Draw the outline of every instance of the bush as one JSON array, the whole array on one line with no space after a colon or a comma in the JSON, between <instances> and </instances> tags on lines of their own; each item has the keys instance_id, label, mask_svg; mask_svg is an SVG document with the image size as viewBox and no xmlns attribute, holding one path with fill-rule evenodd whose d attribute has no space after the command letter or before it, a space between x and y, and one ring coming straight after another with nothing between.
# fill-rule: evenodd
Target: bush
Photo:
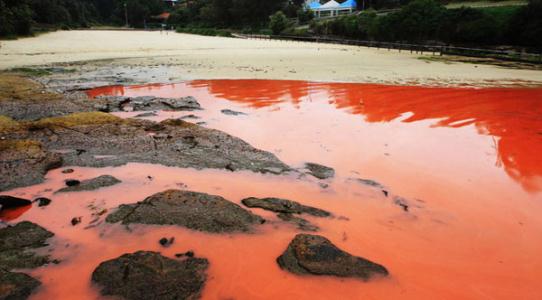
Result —
<instances>
[{"instance_id":1,"label":"bush","mask_svg":"<svg viewBox=\"0 0 542 300\"><path fill-rule=\"evenodd\" d=\"M289 22L286 16L282 11L279 11L274 14L270 16L270 18L269 27L272 32L274 35L278 35L282 33L289 25Z\"/></svg>"}]
</instances>

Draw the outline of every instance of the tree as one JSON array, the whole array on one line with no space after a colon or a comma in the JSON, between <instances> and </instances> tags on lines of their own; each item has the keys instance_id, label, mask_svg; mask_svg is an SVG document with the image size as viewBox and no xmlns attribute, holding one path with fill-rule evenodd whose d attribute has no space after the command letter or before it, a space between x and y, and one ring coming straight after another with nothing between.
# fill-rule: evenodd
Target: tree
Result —
<instances>
[{"instance_id":1,"label":"tree","mask_svg":"<svg viewBox=\"0 0 542 300\"><path fill-rule=\"evenodd\" d=\"M288 26L288 20L286 16L282 11L279 11L274 14L270 16L269 28L270 28L273 33L273 34L277 35L283 32Z\"/></svg>"}]
</instances>

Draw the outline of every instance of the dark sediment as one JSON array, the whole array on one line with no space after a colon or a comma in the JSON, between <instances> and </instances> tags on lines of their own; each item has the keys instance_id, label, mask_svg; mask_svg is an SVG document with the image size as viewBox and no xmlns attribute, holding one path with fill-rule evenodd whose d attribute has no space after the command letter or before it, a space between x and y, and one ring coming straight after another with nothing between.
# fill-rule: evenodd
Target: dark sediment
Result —
<instances>
[{"instance_id":1,"label":"dark sediment","mask_svg":"<svg viewBox=\"0 0 542 300\"><path fill-rule=\"evenodd\" d=\"M305 231L318 231L319 227L300 217L287 213L278 213L277 216L282 220L293 224L297 226L298 229Z\"/></svg>"},{"instance_id":2,"label":"dark sediment","mask_svg":"<svg viewBox=\"0 0 542 300\"><path fill-rule=\"evenodd\" d=\"M254 226L263 223L264 219L219 196L210 195L202 193L176 190L168 190L151 196L140 202L133 204L122 205L114 212L107 216L106 221L110 223L137 224L177 225L189 228L195 230L215 233L238 232L248 232L252 230Z\"/></svg>"},{"instance_id":3,"label":"dark sediment","mask_svg":"<svg viewBox=\"0 0 542 300\"><path fill-rule=\"evenodd\" d=\"M114 177L109 175L103 175L96 178L85 180L81 182L77 185L71 186L66 187L59 190L56 192L68 192L89 191L96 190L101 188L115 185L121 183L121 181Z\"/></svg>"},{"instance_id":4,"label":"dark sediment","mask_svg":"<svg viewBox=\"0 0 542 300\"><path fill-rule=\"evenodd\" d=\"M132 254L125 254L117 258L101 263L92 274L92 281L100 286L102 295L111 296L118 296L128 300L151 299L198 299L206 281L206 271L209 264L206 258L186 258L182 260L176 260L165 257L155 252L140 251Z\"/></svg>"},{"instance_id":5,"label":"dark sediment","mask_svg":"<svg viewBox=\"0 0 542 300\"><path fill-rule=\"evenodd\" d=\"M323 236L304 234L298 234L290 243L287 249L281 256L277 258L277 262L281 268L295 274L302 275L312 274L313 275L328 275L342 277L350 277L359 278L363 280L368 280L376 275L387 276L388 272L386 268L379 264L375 263L363 258L354 256L338 248Z\"/></svg>"}]
</instances>

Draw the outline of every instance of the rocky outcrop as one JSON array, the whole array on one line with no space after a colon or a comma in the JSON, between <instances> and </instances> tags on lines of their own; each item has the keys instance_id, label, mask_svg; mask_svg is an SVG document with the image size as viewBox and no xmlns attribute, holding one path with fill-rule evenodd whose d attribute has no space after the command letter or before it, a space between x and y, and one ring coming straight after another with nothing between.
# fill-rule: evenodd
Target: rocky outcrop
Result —
<instances>
[{"instance_id":1,"label":"rocky outcrop","mask_svg":"<svg viewBox=\"0 0 542 300\"><path fill-rule=\"evenodd\" d=\"M260 217L221 197L202 193L176 190L170 190L155 194L138 203L122 205L114 212L107 216L106 221L110 223L135 224L176 225L199 231L215 233L244 232L250 232L255 225L261 224L265 221Z\"/></svg>"},{"instance_id":2,"label":"rocky outcrop","mask_svg":"<svg viewBox=\"0 0 542 300\"><path fill-rule=\"evenodd\" d=\"M228 109L224 109L220 111L222 112L222 113L226 115L234 116L247 115L246 113L236 111Z\"/></svg>"},{"instance_id":3,"label":"rocky outcrop","mask_svg":"<svg viewBox=\"0 0 542 300\"><path fill-rule=\"evenodd\" d=\"M307 163L306 162L305 167L309 172L307 173L319 179L326 179L334 177L335 173L335 169L326 166L314 163Z\"/></svg>"},{"instance_id":4,"label":"rocky outcrop","mask_svg":"<svg viewBox=\"0 0 542 300\"><path fill-rule=\"evenodd\" d=\"M363 258L354 256L338 248L326 238L318 235L298 234L290 243L283 254L277 258L277 262L281 268L295 274L302 275L312 274L313 275L328 275L340 277L350 277L359 278L363 280L368 280L377 275L384 276L388 275L387 269L383 266Z\"/></svg>"},{"instance_id":5,"label":"rocky outcrop","mask_svg":"<svg viewBox=\"0 0 542 300\"><path fill-rule=\"evenodd\" d=\"M100 286L102 295L109 296L115 296L130 300L163 299L198 299L206 281L206 271L209 264L207 259L191 257L180 260L171 259L163 256L156 252L140 251L132 254L125 254L117 258L101 263L94 271L92 275L92 281Z\"/></svg>"},{"instance_id":6,"label":"rocky outcrop","mask_svg":"<svg viewBox=\"0 0 542 300\"><path fill-rule=\"evenodd\" d=\"M119 96L100 96L95 99L96 103L95 105L98 110L106 112L127 111L150 111L163 110L186 111L200 110L201 106L195 98L190 96L178 98L163 98L152 96L141 96L137 97Z\"/></svg>"},{"instance_id":7,"label":"rocky outcrop","mask_svg":"<svg viewBox=\"0 0 542 300\"><path fill-rule=\"evenodd\" d=\"M70 192L89 191L96 190L101 188L116 185L122 182L118 179L109 175L103 175L95 178L82 181L77 185L69 186L61 189L57 191L57 193L62 192Z\"/></svg>"},{"instance_id":8,"label":"rocky outcrop","mask_svg":"<svg viewBox=\"0 0 542 300\"><path fill-rule=\"evenodd\" d=\"M32 268L38 267L49 262L48 256L41 256L36 254L31 250L46 246L47 239L51 238L54 234L50 232L38 225L30 222L24 221L12 226L0 229L0 267L9 270L13 269Z\"/></svg>"},{"instance_id":9,"label":"rocky outcrop","mask_svg":"<svg viewBox=\"0 0 542 300\"><path fill-rule=\"evenodd\" d=\"M0 142L0 174L9 174L9 176L2 176L2 180L0 180L0 192L18 187L31 185L43 182L45 174L51 169L60 167L62 164L62 159L60 154L47 151L40 142L25 140L5 140Z\"/></svg>"},{"instance_id":10,"label":"rocky outcrop","mask_svg":"<svg viewBox=\"0 0 542 300\"><path fill-rule=\"evenodd\" d=\"M47 149L60 152L48 160L42 159L38 162L43 164L42 170L60 161L61 156L65 165L72 165L93 167L117 166L130 162L153 163L181 167L226 169L231 171L240 170L249 170L257 172L279 174L291 170L271 153L256 149L243 141L220 131L206 128L180 120L168 120L158 123L145 120L123 119L104 113L93 112L77 114L22 124L19 129L6 133L6 138L13 140L34 140L40 143ZM42 178L42 173L28 176ZM30 173L35 173L34 168L29 168Z\"/></svg>"},{"instance_id":11,"label":"rocky outcrop","mask_svg":"<svg viewBox=\"0 0 542 300\"><path fill-rule=\"evenodd\" d=\"M14 300L27 299L35 289L41 285L39 281L23 273L10 272L0 267L0 299L10 300Z\"/></svg>"}]
</instances>

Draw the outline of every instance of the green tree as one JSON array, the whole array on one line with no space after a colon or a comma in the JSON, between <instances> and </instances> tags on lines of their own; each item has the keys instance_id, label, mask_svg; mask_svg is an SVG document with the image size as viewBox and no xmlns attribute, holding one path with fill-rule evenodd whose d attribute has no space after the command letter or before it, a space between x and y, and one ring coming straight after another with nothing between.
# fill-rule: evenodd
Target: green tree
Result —
<instances>
[{"instance_id":1,"label":"green tree","mask_svg":"<svg viewBox=\"0 0 542 300\"><path fill-rule=\"evenodd\" d=\"M288 20L286 16L282 11L279 11L274 14L270 16L269 28L270 28L273 33L273 34L277 35L281 33L287 28L289 24Z\"/></svg>"}]
</instances>

